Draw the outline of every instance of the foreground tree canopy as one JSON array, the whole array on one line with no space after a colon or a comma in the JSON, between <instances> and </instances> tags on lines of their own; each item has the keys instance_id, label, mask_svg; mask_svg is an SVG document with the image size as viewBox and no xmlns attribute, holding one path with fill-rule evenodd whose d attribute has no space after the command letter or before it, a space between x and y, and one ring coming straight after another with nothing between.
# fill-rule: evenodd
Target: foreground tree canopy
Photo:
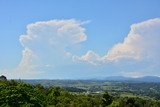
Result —
<instances>
[{"instance_id":1,"label":"foreground tree canopy","mask_svg":"<svg viewBox=\"0 0 160 107\"><path fill-rule=\"evenodd\" d=\"M116 95L111 95L107 92L103 93L93 93L89 94L80 92L68 92L63 89L64 88L56 87L51 87L45 88L41 85L40 84L36 85L32 85L25 83L19 81L19 82L12 80L8 81L0 80L0 107L107 107L105 106L112 107L159 107L160 103L160 101L158 100L149 100L141 98L124 97L114 96Z\"/></svg>"}]
</instances>

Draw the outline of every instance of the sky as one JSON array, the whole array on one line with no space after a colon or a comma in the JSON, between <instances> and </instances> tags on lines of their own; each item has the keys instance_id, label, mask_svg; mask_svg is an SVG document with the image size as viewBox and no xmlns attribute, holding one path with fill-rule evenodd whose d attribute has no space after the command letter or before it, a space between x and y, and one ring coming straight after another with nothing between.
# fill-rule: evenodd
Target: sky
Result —
<instances>
[{"instance_id":1,"label":"sky","mask_svg":"<svg viewBox=\"0 0 160 107\"><path fill-rule=\"evenodd\" d=\"M159 43L160 39L160 0L135 0L131 1L127 0L78 0L80 1L72 0L6 0L0 0L0 71L0 75L4 75L11 79L81 79L104 78L110 76L142 77L143 76L160 76L160 47Z\"/></svg>"}]
</instances>

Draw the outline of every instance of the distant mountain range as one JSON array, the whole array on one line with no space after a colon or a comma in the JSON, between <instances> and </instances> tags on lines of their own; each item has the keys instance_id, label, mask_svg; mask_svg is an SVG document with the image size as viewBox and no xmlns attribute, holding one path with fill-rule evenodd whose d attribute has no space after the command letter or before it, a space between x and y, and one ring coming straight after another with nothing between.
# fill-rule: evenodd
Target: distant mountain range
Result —
<instances>
[{"instance_id":1,"label":"distant mountain range","mask_svg":"<svg viewBox=\"0 0 160 107\"><path fill-rule=\"evenodd\" d=\"M151 82L149 83L153 82L156 83L160 83L160 77L156 76L147 76L134 78L132 77L117 76L107 76L109 77L104 77L90 78L76 79L30 79L26 80L24 79L22 80L30 83L39 83L49 81L53 82L54 81L62 81L62 82L67 80L70 81L78 81L80 80L85 81L89 81L87 80L92 81L113 81L128 82Z\"/></svg>"},{"instance_id":2,"label":"distant mountain range","mask_svg":"<svg viewBox=\"0 0 160 107\"><path fill-rule=\"evenodd\" d=\"M129 81L142 82L160 82L160 77L156 76L147 76L135 78L130 77L116 76L108 76L110 77L102 78L101 79L101 80L105 80L118 81ZM97 78L97 80L98 80L98 79Z\"/></svg>"}]
</instances>

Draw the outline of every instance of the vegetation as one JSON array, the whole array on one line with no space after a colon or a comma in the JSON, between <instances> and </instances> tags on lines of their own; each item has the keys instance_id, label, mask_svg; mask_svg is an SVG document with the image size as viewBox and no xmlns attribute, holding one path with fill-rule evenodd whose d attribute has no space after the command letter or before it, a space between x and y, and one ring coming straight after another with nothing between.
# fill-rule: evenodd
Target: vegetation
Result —
<instances>
[{"instance_id":1,"label":"vegetation","mask_svg":"<svg viewBox=\"0 0 160 107\"><path fill-rule=\"evenodd\" d=\"M160 101L157 99L153 97L146 97L138 95L131 94L127 94L128 92L121 94L123 93L113 92L98 92L100 93L94 92L88 92L88 90L81 89L77 87L70 87L70 88L50 86L51 87L45 87L40 84L33 85L19 81L12 80L8 81L0 80L0 107L159 107L160 103ZM96 86L94 88L97 90Z\"/></svg>"},{"instance_id":2,"label":"vegetation","mask_svg":"<svg viewBox=\"0 0 160 107\"><path fill-rule=\"evenodd\" d=\"M0 78L0 80L7 80L7 78L3 75L1 75Z\"/></svg>"}]
</instances>

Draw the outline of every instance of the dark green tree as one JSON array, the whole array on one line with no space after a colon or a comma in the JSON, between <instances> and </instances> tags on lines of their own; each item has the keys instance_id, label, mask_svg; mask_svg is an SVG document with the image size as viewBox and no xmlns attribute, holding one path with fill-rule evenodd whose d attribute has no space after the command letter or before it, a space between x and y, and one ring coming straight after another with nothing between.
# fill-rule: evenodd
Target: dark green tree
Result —
<instances>
[{"instance_id":1,"label":"dark green tree","mask_svg":"<svg viewBox=\"0 0 160 107\"><path fill-rule=\"evenodd\" d=\"M113 100L112 96L109 95L108 92L105 92L103 95L102 99L102 103L103 107L107 106L111 104Z\"/></svg>"}]
</instances>

